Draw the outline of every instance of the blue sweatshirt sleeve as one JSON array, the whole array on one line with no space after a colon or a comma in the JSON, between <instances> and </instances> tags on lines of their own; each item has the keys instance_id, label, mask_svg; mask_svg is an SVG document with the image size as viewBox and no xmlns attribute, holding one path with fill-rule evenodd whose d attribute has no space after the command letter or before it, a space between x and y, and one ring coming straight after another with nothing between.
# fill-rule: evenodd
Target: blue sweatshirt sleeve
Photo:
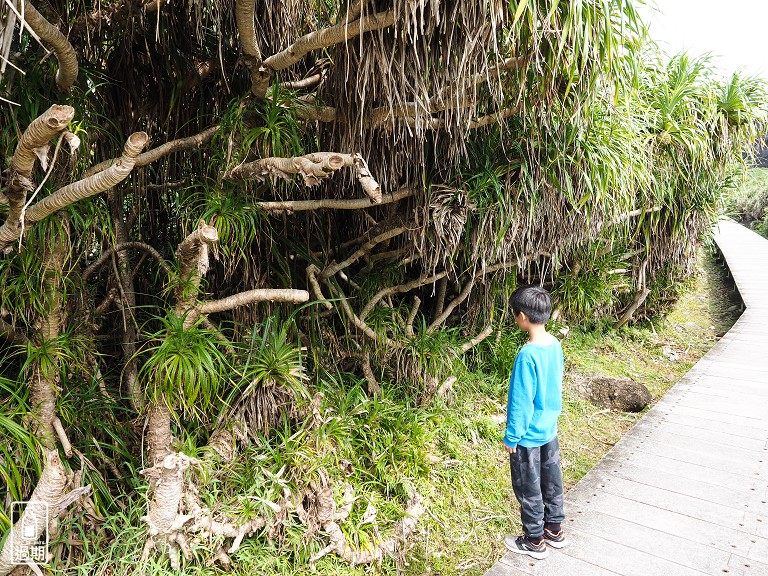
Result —
<instances>
[{"instance_id":1,"label":"blue sweatshirt sleeve","mask_svg":"<svg viewBox=\"0 0 768 576\"><path fill-rule=\"evenodd\" d=\"M534 365L530 358L518 357L515 361L509 387L507 413L507 420L504 443L511 448L515 448L528 429L534 413L534 398L536 393L537 379Z\"/></svg>"}]
</instances>

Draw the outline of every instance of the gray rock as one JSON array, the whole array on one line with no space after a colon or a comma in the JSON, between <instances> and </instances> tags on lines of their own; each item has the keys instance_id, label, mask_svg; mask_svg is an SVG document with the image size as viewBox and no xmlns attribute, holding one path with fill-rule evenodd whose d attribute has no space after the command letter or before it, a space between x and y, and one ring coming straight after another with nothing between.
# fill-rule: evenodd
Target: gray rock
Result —
<instances>
[{"instance_id":1,"label":"gray rock","mask_svg":"<svg viewBox=\"0 0 768 576\"><path fill-rule=\"evenodd\" d=\"M612 409L628 412L640 412L651 402L652 397L647 387L628 378L619 378L607 376L598 376L590 379L586 387L586 397L594 403Z\"/></svg>"}]
</instances>

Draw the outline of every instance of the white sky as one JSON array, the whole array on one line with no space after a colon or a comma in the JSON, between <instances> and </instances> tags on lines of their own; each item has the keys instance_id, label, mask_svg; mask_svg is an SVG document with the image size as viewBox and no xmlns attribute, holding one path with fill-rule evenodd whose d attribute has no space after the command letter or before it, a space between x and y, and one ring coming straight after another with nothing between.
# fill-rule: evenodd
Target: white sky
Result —
<instances>
[{"instance_id":1,"label":"white sky","mask_svg":"<svg viewBox=\"0 0 768 576\"><path fill-rule=\"evenodd\" d=\"M645 21L650 24L650 35L660 44L661 48L671 55L684 51L696 56L710 52L713 57L713 63L725 76L739 70L768 79L768 0L647 0L650 5L656 7L658 11L642 6L638 7Z\"/></svg>"}]
</instances>

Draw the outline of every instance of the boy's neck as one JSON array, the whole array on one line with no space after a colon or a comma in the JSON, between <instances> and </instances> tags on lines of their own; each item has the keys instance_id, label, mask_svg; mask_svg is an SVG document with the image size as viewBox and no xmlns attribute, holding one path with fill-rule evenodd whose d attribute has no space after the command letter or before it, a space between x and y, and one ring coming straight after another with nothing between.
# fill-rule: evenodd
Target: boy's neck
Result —
<instances>
[{"instance_id":1,"label":"boy's neck","mask_svg":"<svg viewBox=\"0 0 768 576\"><path fill-rule=\"evenodd\" d=\"M536 344L548 344L551 339L551 335L547 332L544 324L531 324L528 329L529 337L529 342Z\"/></svg>"}]
</instances>

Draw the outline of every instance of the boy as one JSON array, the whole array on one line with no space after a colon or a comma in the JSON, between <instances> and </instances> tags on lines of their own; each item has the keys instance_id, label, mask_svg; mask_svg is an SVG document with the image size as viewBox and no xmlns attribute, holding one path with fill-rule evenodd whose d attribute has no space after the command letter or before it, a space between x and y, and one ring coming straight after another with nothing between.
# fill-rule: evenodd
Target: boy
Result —
<instances>
[{"instance_id":1,"label":"boy","mask_svg":"<svg viewBox=\"0 0 768 576\"><path fill-rule=\"evenodd\" d=\"M545 324L550 317L552 305L550 295L545 289L535 286L523 286L514 291L510 300L518 327L529 334L529 339L516 356L510 381L504 448L509 453L513 490L520 505L524 534L516 538L510 534L505 537L504 544L510 551L539 559L545 558L549 552L546 545L561 549L568 544L560 527L564 519L562 475L557 434L557 420L562 408L563 352L559 341L546 331Z\"/></svg>"}]
</instances>

